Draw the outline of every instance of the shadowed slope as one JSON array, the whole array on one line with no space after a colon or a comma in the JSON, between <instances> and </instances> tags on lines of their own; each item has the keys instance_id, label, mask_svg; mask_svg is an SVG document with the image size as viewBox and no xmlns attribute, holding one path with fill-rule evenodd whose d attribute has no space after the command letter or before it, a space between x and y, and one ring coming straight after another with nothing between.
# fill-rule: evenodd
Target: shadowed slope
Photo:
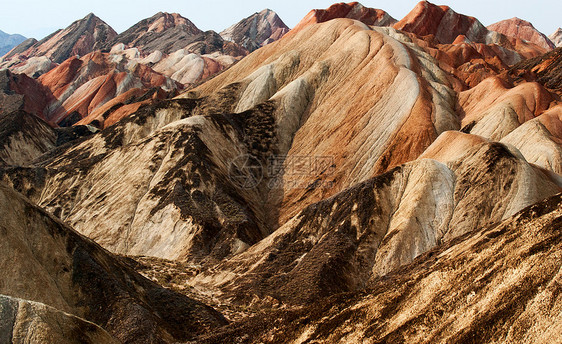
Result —
<instances>
[{"instance_id":1,"label":"shadowed slope","mask_svg":"<svg viewBox=\"0 0 562 344\"><path fill-rule=\"evenodd\" d=\"M124 265L115 257L91 241L81 236L6 186L0 184L0 204L3 221L0 228L0 269L11 273L1 278L0 293L11 296L40 302L91 321L101 326L121 342L150 343L172 342L190 339L193 335L226 323L221 315L210 308L192 300L162 288L142 277Z\"/></svg>"},{"instance_id":2,"label":"shadowed slope","mask_svg":"<svg viewBox=\"0 0 562 344\"><path fill-rule=\"evenodd\" d=\"M482 228L430 251L413 262L382 277L373 278L365 289L358 293L340 294L296 311L272 311L269 316L256 317L199 340L203 343L232 343L239 341L273 343L300 343L309 341L323 343L357 342L366 341L370 342L463 343L469 342L494 343L499 341L507 343L550 343L559 341L561 300L559 291L560 277L560 254L562 239L560 229L562 222L562 195L557 195L531 206L497 225ZM266 324L278 324L275 328Z\"/></svg>"}]
</instances>

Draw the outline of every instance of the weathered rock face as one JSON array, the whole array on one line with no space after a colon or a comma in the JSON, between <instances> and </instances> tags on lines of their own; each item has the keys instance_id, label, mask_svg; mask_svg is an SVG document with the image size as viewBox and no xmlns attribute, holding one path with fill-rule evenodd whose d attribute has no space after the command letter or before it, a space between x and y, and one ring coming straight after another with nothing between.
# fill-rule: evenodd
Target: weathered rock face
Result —
<instances>
[{"instance_id":1,"label":"weathered rock face","mask_svg":"<svg viewBox=\"0 0 562 344\"><path fill-rule=\"evenodd\" d=\"M337 18L345 18L358 20L367 25L374 26L389 26L395 24L396 20L383 10L365 7L357 2L352 2L350 3L338 3L331 6L327 9L315 9L308 13L292 30L292 31L296 32L307 26L312 24L325 22Z\"/></svg>"},{"instance_id":2,"label":"weathered rock face","mask_svg":"<svg viewBox=\"0 0 562 344\"><path fill-rule=\"evenodd\" d=\"M105 44L105 49L109 50L118 44L123 44L122 49L133 48L137 49L143 57L155 52L167 55L182 49L201 55L219 52L222 54L234 56L243 56L247 54L247 51L236 43L225 41L220 35L213 31L203 32L187 19L176 13L169 14L161 12L138 23Z\"/></svg>"},{"instance_id":3,"label":"weathered rock face","mask_svg":"<svg viewBox=\"0 0 562 344\"><path fill-rule=\"evenodd\" d=\"M242 56L235 57L218 51L210 54L201 54L190 51L201 42L198 42L190 48L180 49L172 53L167 55L157 50L151 53L147 56L143 56L137 48L126 48L124 44L118 44L113 47L110 52L113 60L126 60L145 65L157 72L167 76L176 81L184 85L189 85L198 83L220 72L239 60ZM199 51L206 51L204 44L195 49ZM247 53L243 52L244 56Z\"/></svg>"},{"instance_id":4,"label":"weathered rock face","mask_svg":"<svg viewBox=\"0 0 562 344\"><path fill-rule=\"evenodd\" d=\"M45 56L39 56L28 58L21 55L17 56L0 63L0 69L8 69L15 73L20 74L25 74L30 77L36 78L45 73L56 67L56 64L49 58Z\"/></svg>"},{"instance_id":5,"label":"weathered rock face","mask_svg":"<svg viewBox=\"0 0 562 344\"><path fill-rule=\"evenodd\" d=\"M18 46L3 58L9 59L18 55L23 55L27 58L39 56L44 56L56 63L61 63L70 57L77 55L82 56L101 48L105 42L114 38L117 34L111 27L91 13L84 18L73 23L65 29L60 30L37 42L23 51ZM30 42L23 43L27 46Z\"/></svg>"},{"instance_id":6,"label":"weathered rock face","mask_svg":"<svg viewBox=\"0 0 562 344\"><path fill-rule=\"evenodd\" d=\"M547 36L540 32L529 22L516 17L495 23L487 27L487 29L503 34L506 36L517 38L529 41L546 49L550 50L555 48L554 44Z\"/></svg>"},{"instance_id":7,"label":"weathered rock face","mask_svg":"<svg viewBox=\"0 0 562 344\"><path fill-rule=\"evenodd\" d=\"M376 31L349 19L340 19L306 28L287 39L265 47L194 91L203 97L199 100L179 100L145 108L131 118L58 156L45 161L42 166L54 172L45 179L45 189L32 196L34 200L73 225L78 230L115 252L140 255L144 254L170 259L203 259L207 256L223 258L257 242L299 212L302 208L405 162L416 159L442 131L460 129L459 119L453 114L455 99L447 77L423 51L409 48L399 41L400 35L391 29ZM300 157L328 158L318 162L320 170L299 175L292 173L266 176L256 188L247 189L228 178L231 161L244 154L256 155L265 170L270 156L284 156L279 162L285 170L292 168L290 160ZM335 92L336 87L344 87L357 95L351 102L346 95ZM83 222L84 216L97 219L95 227ZM319 178L326 183L325 187L313 187ZM369 80L361 79L366 74L380 75ZM428 78L429 82L419 83L420 78Z\"/></svg>"},{"instance_id":8,"label":"weathered rock face","mask_svg":"<svg viewBox=\"0 0 562 344\"><path fill-rule=\"evenodd\" d=\"M18 45L26 40L27 39L23 36L18 34L13 34L11 35L4 32L0 30L0 58L7 53L12 49Z\"/></svg>"},{"instance_id":9,"label":"weathered rock face","mask_svg":"<svg viewBox=\"0 0 562 344\"><path fill-rule=\"evenodd\" d=\"M148 343L185 341L197 334L226 323L224 318L212 309L186 297L162 288L137 274L115 257L32 204L22 196L2 184L0 188L0 206L3 220L0 226L0 269L11 274L1 277L0 294L43 303L65 312L70 313L99 325L120 342ZM1 330L6 324L8 332L0 331L1 336L28 332L38 338L50 335L48 330L33 329L41 321L51 324L58 318L61 331L78 327L82 331L90 329L97 338L108 338L96 325L85 323L69 315L65 315L35 304L20 303L19 308L11 301L2 301L0 314L17 314L16 321L23 326L23 316L31 320L42 314L46 316L27 324L28 328L16 328L3 320Z\"/></svg>"},{"instance_id":10,"label":"weathered rock face","mask_svg":"<svg viewBox=\"0 0 562 344\"><path fill-rule=\"evenodd\" d=\"M561 47L562 45L562 28L560 28L548 37L554 43L556 47Z\"/></svg>"},{"instance_id":11,"label":"weathered rock face","mask_svg":"<svg viewBox=\"0 0 562 344\"><path fill-rule=\"evenodd\" d=\"M0 319L2 319L0 327L0 342L7 343L21 344L30 342L35 343L60 343L69 344L78 343L93 344L102 343L115 344L120 343L100 327L92 323L85 320L40 303L0 295Z\"/></svg>"},{"instance_id":12,"label":"weathered rock face","mask_svg":"<svg viewBox=\"0 0 562 344\"><path fill-rule=\"evenodd\" d=\"M226 40L234 42L240 45L251 52L263 46L279 39L290 30L274 11L266 9L258 13L255 13L221 32L220 36Z\"/></svg>"},{"instance_id":13,"label":"weathered rock face","mask_svg":"<svg viewBox=\"0 0 562 344\"><path fill-rule=\"evenodd\" d=\"M536 81L559 94L562 94L562 48L558 48L541 56L523 61L511 67L507 73L506 79L512 82L532 81Z\"/></svg>"},{"instance_id":14,"label":"weathered rock face","mask_svg":"<svg viewBox=\"0 0 562 344\"><path fill-rule=\"evenodd\" d=\"M285 343L319 342L330 343L370 341L375 342L443 342L462 343L477 340L483 343L557 342L560 323L559 316L561 299L558 289L560 277L560 249L562 242L560 227L562 223L562 196L559 194L528 208L496 225L482 228L430 251L410 264L382 277L373 277L362 292L341 294L293 311L272 311L269 316L256 317L201 339L202 343L234 342L243 338L248 342Z\"/></svg>"}]
</instances>

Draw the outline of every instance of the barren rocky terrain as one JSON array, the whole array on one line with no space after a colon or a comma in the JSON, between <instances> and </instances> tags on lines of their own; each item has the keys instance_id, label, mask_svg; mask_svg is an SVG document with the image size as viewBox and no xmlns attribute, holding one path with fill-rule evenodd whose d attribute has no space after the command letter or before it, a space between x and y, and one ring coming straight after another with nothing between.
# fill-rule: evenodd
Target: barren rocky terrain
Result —
<instances>
[{"instance_id":1,"label":"barren rocky terrain","mask_svg":"<svg viewBox=\"0 0 562 344\"><path fill-rule=\"evenodd\" d=\"M399 22L383 11L352 2L310 11L291 31L271 9L256 13L220 33L202 31L182 15L159 12L118 35L92 14L59 33L49 55L40 52L50 39L15 48L2 65L0 80L0 267L6 272L0 280L0 342L15 343L419 343L553 343L559 341L562 208L562 108L560 48L530 23L514 17L485 28L478 19L422 0ZM59 61L63 48L72 46L83 53ZM73 44L75 37L98 38L91 46Z\"/></svg>"}]
</instances>

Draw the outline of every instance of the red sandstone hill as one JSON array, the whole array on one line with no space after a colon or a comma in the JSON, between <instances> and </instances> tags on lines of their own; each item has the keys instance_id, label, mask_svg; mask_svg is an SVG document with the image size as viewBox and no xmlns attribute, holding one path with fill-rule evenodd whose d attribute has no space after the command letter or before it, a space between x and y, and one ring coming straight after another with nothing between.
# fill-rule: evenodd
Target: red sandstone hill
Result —
<instances>
[{"instance_id":1,"label":"red sandstone hill","mask_svg":"<svg viewBox=\"0 0 562 344\"><path fill-rule=\"evenodd\" d=\"M545 35L537 30L530 22L517 18L506 19L488 26L489 30L501 33L509 37L517 38L528 41L547 49L554 49L555 47L554 43Z\"/></svg>"}]
</instances>

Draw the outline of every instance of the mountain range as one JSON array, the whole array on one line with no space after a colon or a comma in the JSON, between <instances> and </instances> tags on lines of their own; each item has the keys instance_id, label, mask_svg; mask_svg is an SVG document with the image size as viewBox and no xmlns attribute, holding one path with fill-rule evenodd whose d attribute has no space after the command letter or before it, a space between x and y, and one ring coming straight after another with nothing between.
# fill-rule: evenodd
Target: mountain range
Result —
<instances>
[{"instance_id":1,"label":"mountain range","mask_svg":"<svg viewBox=\"0 0 562 344\"><path fill-rule=\"evenodd\" d=\"M27 39L24 36L17 34L10 35L0 30L0 57L1 57L7 53L13 48L21 43Z\"/></svg>"},{"instance_id":2,"label":"mountain range","mask_svg":"<svg viewBox=\"0 0 562 344\"><path fill-rule=\"evenodd\" d=\"M421 0L402 20L356 2L311 10L291 31L271 9L253 14L220 33L202 31L180 14L159 12L118 34L92 14L40 41L23 42L4 57L0 79L0 267L7 272L0 280L0 343L376 343L557 342L559 335L562 203L562 48L526 21L514 17L486 27L476 18Z\"/></svg>"}]
</instances>

